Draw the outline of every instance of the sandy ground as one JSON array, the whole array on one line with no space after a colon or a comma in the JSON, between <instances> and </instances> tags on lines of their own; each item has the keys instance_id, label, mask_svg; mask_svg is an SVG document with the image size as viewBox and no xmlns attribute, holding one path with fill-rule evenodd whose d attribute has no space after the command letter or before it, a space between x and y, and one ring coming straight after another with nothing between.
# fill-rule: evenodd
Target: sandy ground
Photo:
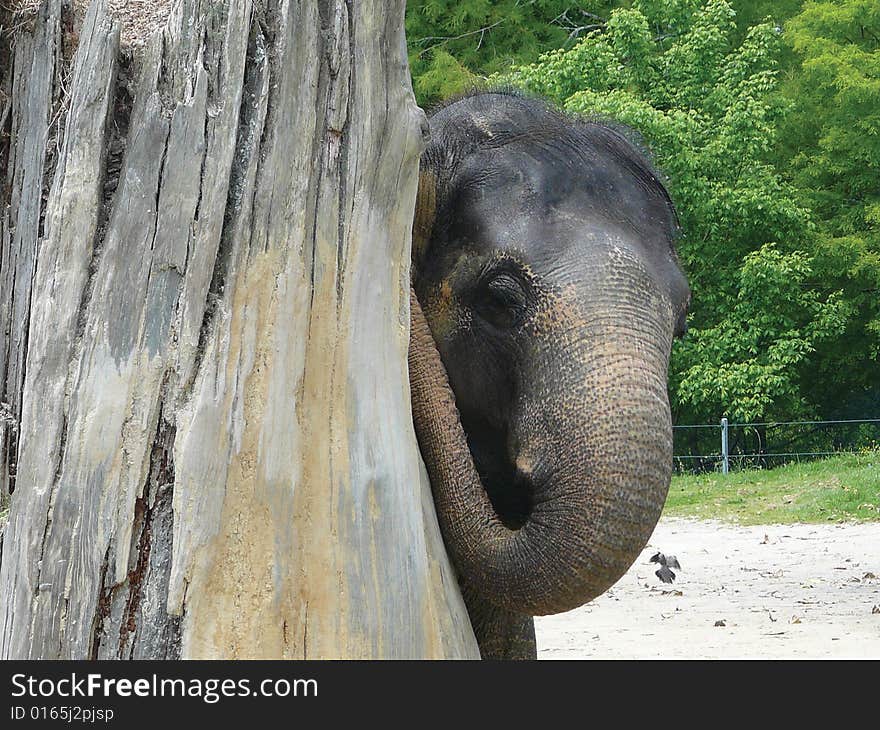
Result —
<instances>
[{"instance_id":1,"label":"sandy ground","mask_svg":"<svg viewBox=\"0 0 880 730\"><path fill-rule=\"evenodd\" d=\"M644 552L628 572L610 591L586 606L564 614L535 619L540 659L613 658L880 658L880 524L736 526L715 522L662 518ZM682 567L673 585L662 584L653 572L658 567L647 560L657 551L676 555Z\"/></svg>"}]
</instances>

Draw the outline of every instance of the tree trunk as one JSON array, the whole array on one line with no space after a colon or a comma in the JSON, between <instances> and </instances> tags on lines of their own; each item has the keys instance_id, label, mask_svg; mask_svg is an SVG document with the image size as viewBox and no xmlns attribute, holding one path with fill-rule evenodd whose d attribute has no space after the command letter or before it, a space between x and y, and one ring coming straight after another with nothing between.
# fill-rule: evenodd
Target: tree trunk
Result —
<instances>
[{"instance_id":1,"label":"tree trunk","mask_svg":"<svg viewBox=\"0 0 880 730\"><path fill-rule=\"evenodd\" d=\"M94 0L82 20L76 3L44 0L37 18L15 31L11 48L0 49L0 203L0 402L0 479L13 496L0 562L0 656L6 658L475 657L477 648L442 542L412 427L407 379L409 238L425 123L412 98L403 33L403 0L176 2L164 29L152 34L141 49L121 36L105 0Z\"/></svg>"}]
</instances>

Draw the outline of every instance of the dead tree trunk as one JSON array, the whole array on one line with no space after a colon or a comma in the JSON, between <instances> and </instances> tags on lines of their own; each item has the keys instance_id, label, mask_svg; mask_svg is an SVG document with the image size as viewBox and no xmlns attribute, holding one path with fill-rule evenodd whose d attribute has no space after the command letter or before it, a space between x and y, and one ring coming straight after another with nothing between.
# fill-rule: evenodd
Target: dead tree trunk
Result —
<instances>
[{"instance_id":1,"label":"dead tree trunk","mask_svg":"<svg viewBox=\"0 0 880 730\"><path fill-rule=\"evenodd\" d=\"M403 37L403 0L244 0L176 2L165 26L134 51L103 0L93 1L82 19L76 1L44 0L37 16L6 37L0 53L0 204L0 481L13 494L0 560L0 656L5 658L350 657L473 657L478 651L440 538L411 423L407 379L409 239L424 121L412 98Z\"/></svg>"}]
</instances>

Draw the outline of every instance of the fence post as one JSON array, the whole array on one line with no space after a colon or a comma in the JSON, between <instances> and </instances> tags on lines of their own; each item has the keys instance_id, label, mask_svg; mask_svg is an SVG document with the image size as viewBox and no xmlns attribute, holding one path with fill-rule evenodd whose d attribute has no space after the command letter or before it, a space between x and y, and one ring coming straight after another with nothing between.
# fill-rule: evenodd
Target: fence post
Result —
<instances>
[{"instance_id":1,"label":"fence post","mask_svg":"<svg viewBox=\"0 0 880 730\"><path fill-rule=\"evenodd\" d=\"M728 438L728 419L725 417L721 419L721 443L722 471L724 475L728 474L729 470Z\"/></svg>"}]
</instances>

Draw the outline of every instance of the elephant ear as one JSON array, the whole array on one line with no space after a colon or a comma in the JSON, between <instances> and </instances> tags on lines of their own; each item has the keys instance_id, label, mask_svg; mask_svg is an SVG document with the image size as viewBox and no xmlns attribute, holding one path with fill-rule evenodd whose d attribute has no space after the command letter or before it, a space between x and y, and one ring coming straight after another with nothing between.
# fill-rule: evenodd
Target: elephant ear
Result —
<instances>
[{"instance_id":1,"label":"elephant ear","mask_svg":"<svg viewBox=\"0 0 880 730\"><path fill-rule=\"evenodd\" d=\"M439 180L437 175L432 169L423 167L420 171L412 234L412 267L417 271L426 254L433 231L437 213Z\"/></svg>"}]
</instances>

